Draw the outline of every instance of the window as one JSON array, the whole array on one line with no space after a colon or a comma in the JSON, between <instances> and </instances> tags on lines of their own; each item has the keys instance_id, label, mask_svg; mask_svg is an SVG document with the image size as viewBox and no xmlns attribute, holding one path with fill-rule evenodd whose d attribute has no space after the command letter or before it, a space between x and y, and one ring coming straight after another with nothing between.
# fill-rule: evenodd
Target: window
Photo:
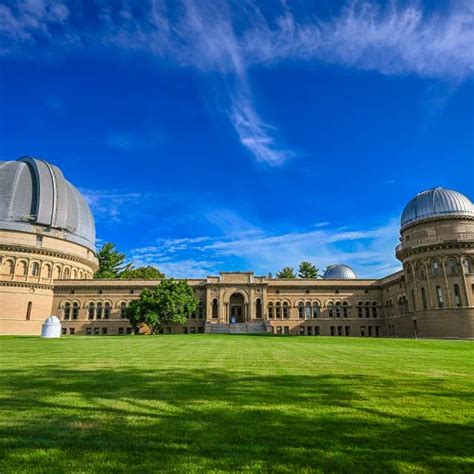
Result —
<instances>
[{"instance_id":1,"label":"window","mask_svg":"<svg viewBox=\"0 0 474 474\"><path fill-rule=\"evenodd\" d=\"M26 276L27 274L27 266L26 262L23 262L23 261L19 263L18 270L18 274L21 276Z\"/></svg>"},{"instance_id":2,"label":"window","mask_svg":"<svg viewBox=\"0 0 474 474\"><path fill-rule=\"evenodd\" d=\"M334 303L330 302L328 304L328 315L331 319L334 315L334 311L333 304Z\"/></svg>"},{"instance_id":3,"label":"window","mask_svg":"<svg viewBox=\"0 0 474 474\"><path fill-rule=\"evenodd\" d=\"M380 335L380 328L381 327L377 326L375 328L376 337L379 337Z\"/></svg>"},{"instance_id":4,"label":"window","mask_svg":"<svg viewBox=\"0 0 474 474\"><path fill-rule=\"evenodd\" d=\"M31 319L32 303L33 302L28 302L26 314L26 320L30 320Z\"/></svg>"},{"instance_id":5,"label":"window","mask_svg":"<svg viewBox=\"0 0 474 474\"><path fill-rule=\"evenodd\" d=\"M365 326L361 326L360 328L360 332L362 337L365 337Z\"/></svg>"},{"instance_id":6,"label":"window","mask_svg":"<svg viewBox=\"0 0 474 474\"><path fill-rule=\"evenodd\" d=\"M94 335L100 335L100 328L94 328Z\"/></svg>"},{"instance_id":7,"label":"window","mask_svg":"<svg viewBox=\"0 0 474 474\"><path fill-rule=\"evenodd\" d=\"M104 327L102 328L101 329L101 334L103 335L107 335L107 329L108 328Z\"/></svg>"},{"instance_id":8,"label":"window","mask_svg":"<svg viewBox=\"0 0 474 474\"><path fill-rule=\"evenodd\" d=\"M198 333L204 333L204 327L201 326L197 328ZM171 328L169 328L170 330L171 333Z\"/></svg>"},{"instance_id":9,"label":"window","mask_svg":"<svg viewBox=\"0 0 474 474\"><path fill-rule=\"evenodd\" d=\"M11 260L6 260L5 264L4 265L3 273L9 275L13 275L14 273L14 267L15 269L14 262Z\"/></svg>"},{"instance_id":10,"label":"window","mask_svg":"<svg viewBox=\"0 0 474 474\"><path fill-rule=\"evenodd\" d=\"M284 302L283 305L283 318L288 319L289 317L289 306L287 302Z\"/></svg>"},{"instance_id":11,"label":"window","mask_svg":"<svg viewBox=\"0 0 474 474\"><path fill-rule=\"evenodd\" d=\"M31 272L32 276L37 277L40 275L40 268L39 263L35 262L34 262L32 266Z\"/></svg>"},{"instance_id":12,"label":"window","mask_svg":"<svg viewBox=\"0 0 474 474\"><path fill-rule=\"evenodd\" d=\"M281 319L281 306L280 302L277 302L275 308L275 315L277 319Z\"/></svg>"},{"instance_id":13,"label":"window","mask_svg":"<svg viewBox=\"0 0 474 474\"><path fill-rule=\"evenodd\" d=\"M361 318L363 317L363 313L362 302L359 302L358 305L358 317Z\"/></svg>"},{"instance_id":14,"label":"window","mask_svg":"<svg viewBox=\"0 0 474 474\"><path fill-rule=\"evenodd\" d=\"M319 336L320 334L320 330L319 326L315 326L314 329L314 334L315 336Z\"/></svg>"},{"instance_id":15,"label":"window","mask_svg":"<svg viewBox=\"0 0 474 474\"><path fill-rule=\"evenodd\" d=\"M458 284L455 284L454 287L455 303L457 307L461 307L462 305L459 286Z\"/></svg>"},{"instance_id":16,"label":"window","mask_svg":"<svg viewBox=\"0 0 474 474\"><path fill-rule=\"evenodd\" d=\"M69 334L71 335L75 335L75 328L70 328L69 330Z\"/></svg>"},{"instance_id":17,"label":"window","mask_svg":"<svg viewBox=\"0 0 474 474\"><path fill-rule=\"evenodd\" d=\"M436 292L438 308L443 308L444 306L443 294L442 290L440 286L436 286Z\"/></svg>"},{"instance_id":18,"label":"window","mask_svg":"<svg viewBox=\"0 0 474 474\"><path fill-rule=\"evenodd\" d=\"M335 304L336 310L336 317L339 318L341 317L341 306L340 302L336 302L336 306Z\"/></svg>"},{"instance_id":19,"label":"window","mask_svg":"<svg viewBox=\"0 0 474 474\"><path fill-rule=\"evenodd\" d=\"M426 292L424 288L425 287L421 287L421 291L422 303L423 309L425 310L427 309L427 305Z\"/></svg>"},{"instance_id":20,"label":"window","mask_svg":"<svg viewBox=\"0 0 474 474\"><path fill-rule=\"evenodd\" d=\"M378 314L377 302L373 302L372 309L372 316L373 318L377 318Z\"/></svg>"},{"instance_id":21,"label":"window","mask_svg":"<svg viewBox=\"0 0 474 474\"><path fill-rule=\"evenodd\" d=\"M414 311L416 311L417 307L416 309L416 302L415 293L413 289L411 290L412 306Z\"/></svg>"},{"instance_id":22,"label":"window","mask_svg":"<svg viewBox=\"0 0 474 474\"><path fill-rule=\"evenodd\" d=\"M94 319L95 310L95 306L94 303L90 302L88 308L88 319L92 320L93 319Z\"/></svg>"},{"instance_id":23,"label":"window","mask_svg":"<svg viewBox=\"0 0 474 474\"><path fill-rule=\"evenodd\" d=\"M71 269L67 268L64 270L64 274L63 278L65 279L69 279L70 277L70 270Z\"/></svg>"},{"instance_id":24,"label":"window","mask_svg":"<svg viewBox=\"0 0 474 474\"><path fill-rule=\"evenodd\" d=\"M465 273L470 274L472 273L472 261L468 258L467 257L464 261L464 265Z\"/></svg>"},{"instance_id":25,"label":"window","mask_svg":"<svg viewBox=\"0 0 474 474\"><path fill-rule=\"evenodd\" d=\"M372 326L368 326L368 336L371 337L372 337Z\"/></svg>"},{"instance_id":26,"label":"window","mask_svg":"<svg viewBox=\"0 0 474 474\"><path fill-rule=\"evenodd\" d=\"M268 308L268 315L269 319L273 319L273 303L269 303Z\"/></svg>"},{"instance_id":27,"label":"window","mask_svg":"<svg viewBox=\"0 0 474 474\"><path fill-rule=\"evenodd\" d=\"M317 303L313 303L313 318L318 318L319 312L319 304Z\"/></svg>"},{"instance_id":28,"label":"window","mask_svg":"<svg viewBox=\"0 0 474 474\"><path fill-rule=\"evenodd\" d=\"M345 326L345 336L350 336L350 326Z\"/></svg>"},{"instance_id":29,"label":"window","mask_svg":"<svg viewBox=\"0 0 474 474\"><path fill-rule=\"evenodd\" d=\"M212 302L212 317L213 319L217 319L218 317L218 302L216 298L214 298ZM257 302L257 318L262 316L258 316L258 310L260 306L260 314L261 312L261 308L260 299L258 299Z\"/></svg>"},{"instance_id":30,"label":"window","mask_svg":"<svg viewBox=\"0 0 474 474\"><path fill-rule=\"evenodd\" d=\"M370 318L370 303L368 302L366 302L365 309L365 316L366 318Z\"/></svg>"},{"instance_id":31,"label":"window","mask_svg":"<svg viewBox=\"0 0 474 474\"><path fill-rule=\"evenodd\" d=\"M335 336L335 326L331 326L330 329L330 334L331 336Z\"/></svg>"},{"instance_id":32,"label":"window","mask_svg":"<svg viewBox=\"0 0 474 474\"><path fill-rule=\"evenodd\" d=\"M458 273L457 263L455 259L451 258L450 258L448 262L449 272L452 275L454 275Z\"/></svg>"},{"instance_id":33,"label":"window","mask_svg":"<svg viewBox=\"0 0 474 474\"><path fill-rule=\"evenodd\" d=\"M64 308L64 320L69 320L71 315L71 304L68 302L66 302Z\"/></svg>"},{"instance_id":34,"label":"window","mask_svg":"<svg viewBox=\"0 0 474 474\"><path fill-rule=\"evenodd\" d=\"M119 327L118 330L118 335L123 335L124 333L124 329L123 327Z\"/></svg>"},{"instance_id":35,"label":"window","mask_svg":"<svg viewBox=\"0 0 474 474\"><path fill-rule=\"evenodd\" d=\"M441 274L441 267L439 262L437 259L432 261L432 272L433 276L440 276Z\"/></svg>"},{"instance_id":36,"label":"window","mask_svg":"<svg viewBox=\"0 0 474 474\"><path fill-rule=\"evenodd\" d=\"M126 334L130 335L131 333L132 335L132 329L131 327L127 327L126 330Z\"/></svg>"},{"instance_id":37,"label":"window","mask_svg":"<svg viewBox=\"0 0 474 474\"><path fill-rule=\"evenodd\" d=\"M312 315L312 310L311 303L307 302L305 306L305 319L310 319Z\"/></svg>"},{"instance_id":38,"label":"window","mask_svg":"<svg viewBox=\"0 0 474 474\"><path fill-rule=\"evenodd\" d=\"M312 328L313 327L309 326L307 328L307 335L310 336L312 335Z\"/></svg>"},{"instance_id":39,"label":"window","mask_svg":"<svg viewBox=\"0 0 474 474\"><path fill-rule=\"evenodd\" d=\"M67 333L67 328L62 328L61 331L62 335L66 335Z\"/></svg>"},{"instance_id":40,"label":"window","mask_svg":"<svg viewBox=\"0 0 474 474\"><path fill-rule=\"evenodd\" d=\"M92 335L92 329L93 328L90 327L86 328L86 335Z\"/></svg>"},{"instance_id":41,"label":"window","mask_svg":"<svg viewBox=\"0 0 474 474\"><path fill-rule=\"evenodd\" d=\"M122 302L120 306L120 317L123 319L127 318L126 317L126 312L127 304L126 302Z\"/></svg>"},{"instance_id":42,"label":"window","mask_svg":"<svg viewBox=\"0 0 474 474\"><path fill-rule=\"evenodd\" d=\"M198 311L198 317L199 319L203 319L204 317L204 305L201 301L199 304Z\"/></svg>"},{"instance_id":43,"label":"window","mask_svg":"<svg viewBox=\"0 0 474 474\"><path fill-rule=\"evenodd\" d=\"M303 319L304 317L304 306L302 302L301 301L298 305L298 315L300 319Z\"/></svg>"},{"instance_id":44,"label":"window","mask_svg":"<svg viewBox=\"0 0 474 474\"><path fill-rule=\"evenodd\" d=\"M343 334L343 328L342 326L338 326L337 328L337 332L338 336L342 336Z\"/></svg>"},{"instance_id":45,"label":"window","mask_svg":"<svg viewBox=\"0 0 474 474\"><path fill-rule=\"evenodd\" d=\"M102 319L103 313L103 306L101 302L100 301L97 305L96 312L96 319Z\"/></svg>"},{"instance_id":46,"label":"window","mask_svg":"<svg viewBox=\"0 0 474 474\"><path fill-rule=\"evenodd\" d=\"M349 310L348 303L346 300L344 303L343 301L343 317L346 318L348 317Z\"/></svg>"},{"instance_id":47,"label":"window","mask_svg":"<svg viewBox=\"0 0 474 474\"><path fill-rule=\"evenodd\" d=\"M301 335L305 335L305 330L304 326L301 326L299 329L299 334Z\"/></svg>"},{"instance_id":48,"label":"window","mask_svg":"<svg viewBox=\"0 0 474 474\"><path fill-rule=\"evenodd\" d=\"M109 302L106 302L104 308L104 318L109 320L111 311L111 306Z\"/></svg>"}]
</instances>

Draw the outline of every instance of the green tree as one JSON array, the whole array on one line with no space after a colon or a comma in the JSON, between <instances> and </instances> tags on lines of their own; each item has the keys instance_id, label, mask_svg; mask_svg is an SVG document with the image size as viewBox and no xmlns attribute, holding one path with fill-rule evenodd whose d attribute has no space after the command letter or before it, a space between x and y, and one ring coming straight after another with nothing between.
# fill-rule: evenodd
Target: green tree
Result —
<instances>
[{"instance_id":1,"label":"green tree","mask_svg":"<svg viewBox=\"0 0 474 474\"><path fill-rule=\"evenodd\" d=\"M177 323L184 324L188 321L189 315L197 309L199 301L195 294L194 290L190 287L186 281L178 281L172 279L164 279L157 287L150 289L145 289L140 295L139 299L130 304L126 310L126 316L133 328L141 324L145 324L150 330L151 334L155 334L162 325L175 324Z\"/></svg>"},{"instance_id":2,"label":"green tree","mask_svg":"<svg viewBox=\"0 0 474 474\"><path fill-rule=\"evenodd\" d=\"M294 268L292 267L286 266L288 267L284 267L281 271L276 274L276 277L280 279L289 279L296 278L296 274L294 272Z\"/></svg>"},{"instance_id":3,"label":"green tree","mask_svg":"<svg viewBox=\"0 0 474 474\"><path fill-rule=\"evenodd\" d=\"M113 243L107 242L102 247L97 254L97 256L99 263L99 269L93 277L99 279L109 279L118 278L121 273L132 268L132 264L125 264L126 255L118 251Z\"/></svg>"},{"instance_id":4,"label":"green tree","mask_svg":"<svg viewBox=\"0 0 474 474\"><path fill-rule=\"evenodd\" d=\"M145 266L147 267L130 268L123 271L119 274L119 278L124 279L134 279L153 280L164 279L165 275L161 271L156 268L152 266Z\"/></svg>"},{"instance_id":5,"label":"green tree","mask_svg":"<svg viewBox=\"0 0 474 474\"><path fill-rule=\"evenodd\" d=\"M298 277L304 279L312 279L317 278L319 274L319 270L316 266L309 262L305 261L304 261L300 263L298 273Z\"/></svg>"}]
</instances>

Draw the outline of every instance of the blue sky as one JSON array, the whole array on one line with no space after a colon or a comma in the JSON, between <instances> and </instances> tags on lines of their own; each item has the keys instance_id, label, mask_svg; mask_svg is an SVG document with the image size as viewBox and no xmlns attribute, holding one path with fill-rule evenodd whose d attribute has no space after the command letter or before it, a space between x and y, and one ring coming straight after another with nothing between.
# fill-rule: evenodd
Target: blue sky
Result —
<instances>
[{"instance_id":1,"label":"blue sky","mask_svg":"<svg viewBox=\"0 0 474 474\"><path fill-rule=\"evenodd\" d=\"M56 164L85 195L95 213L99 243L112 240L138 264L154 264L171 276L203 276L223 270L252 270L262 275L308 259L322 269L332 263L348 263L363 277L380 277L400 268L394 256L400 213L409 199L421 190L439 185L461 191L473 199L474 115L474 4L469 1L382 2L358 1L261 1L192 0L127 2L39 0L8 1L0 6L0 160L12 160L28 153Z\"/></svg>"}]
</instances>

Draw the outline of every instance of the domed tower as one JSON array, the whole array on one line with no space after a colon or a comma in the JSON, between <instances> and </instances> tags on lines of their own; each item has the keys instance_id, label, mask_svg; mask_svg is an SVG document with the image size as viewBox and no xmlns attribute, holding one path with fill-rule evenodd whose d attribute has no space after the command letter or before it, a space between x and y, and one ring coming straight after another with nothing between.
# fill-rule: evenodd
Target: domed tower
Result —
<instances>
[{"instance_id":1,"label":"domed tower","mask_svg":"<svg viewBox=\"0 0 474 474\"><path fill-rule=\"evenodd\" d=\"M95 225L91 212L84 198L75 187L66 180L59 169L43 160L25 157L15 161L0 162L0 333L39 333L42 322L52 311L52 292L54 280L63 279L90 279L99 266L95 254Z\"/></svg>"},{"instance_id":2,"label":"domed tower","mask_svg":"<svg viewBox=\"0 0 474 474\"><path fill-rule=\"evenodd\" d=\"M323 278L326 279L357 279L357 276L353 269L347 265L343 264L336 264L328 266L324 273Z\"/></svg>"},{"instance_id":3,"label":"domed tower","mask_svg":"<svg viewBox=\"0 0 474 474\"><path fill-rule=\"evenodd\" d=\"M402 262L404 270L404 294L399 297L400 314L413 321L413 329L420 337L473 337L474 315L473 289L474 277L473 271L474 257L474 206L468 198L461 193L437 187L420 193L412 199L404 209L401 219L401 243L396 250L396 256Z\"/></svg>"}]
</instances>

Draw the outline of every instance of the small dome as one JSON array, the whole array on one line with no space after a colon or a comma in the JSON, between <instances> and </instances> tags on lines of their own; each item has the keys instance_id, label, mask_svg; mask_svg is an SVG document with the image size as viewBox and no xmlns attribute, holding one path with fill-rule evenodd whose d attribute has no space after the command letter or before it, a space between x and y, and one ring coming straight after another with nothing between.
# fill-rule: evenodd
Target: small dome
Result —
<instances>
[{"instance_id":1,"label":"small dome","mask_svg":"<svg viewBox=\"0 0 474 474\"><path fill-rule=\"evenodd\" d=\"M440 216L467 217L474 218L474 206L469 198L458 192L439 187L421 192L417 195L408 203L403 212L401 218L401 229L407 226L414 223Z\"/></svg>"},{"instance_id":2,"label":"small dome","mask_svg":"<svg viewBox=\"0 0 474 474\"><path fill-rule=\"evenodd\" d=\"M331 265L326 268L323 278L326 279L358 279L356 274L351 267L343 264L337 264L335 265Z\"/></svg>"},{"instance_id":3,"label":"small dome","mask_svg":"<svg viewBox=\"0 0 474 474\"><path fill-rule=\"evenodd\" d=\"M60 320L55 316L50 316L45 320L44 324L47 325L60 325Z\"/></svg>"},{"instance_id":4,"label":"small dome","mask_svg":"<svg viewBox=\"0 0 474 474\"><path fill-rule=\"evenodd\" d=\"M0 161L0 229L37 233L37 227L43 227L44 232L53 231L51 235L69 240L84 246L95 252L95 226L93 217L88 205L84 198L76 188L66 180L59 169L43 160L28 157L24 157L16 161Z\"/></svg>"}]
</instances>

